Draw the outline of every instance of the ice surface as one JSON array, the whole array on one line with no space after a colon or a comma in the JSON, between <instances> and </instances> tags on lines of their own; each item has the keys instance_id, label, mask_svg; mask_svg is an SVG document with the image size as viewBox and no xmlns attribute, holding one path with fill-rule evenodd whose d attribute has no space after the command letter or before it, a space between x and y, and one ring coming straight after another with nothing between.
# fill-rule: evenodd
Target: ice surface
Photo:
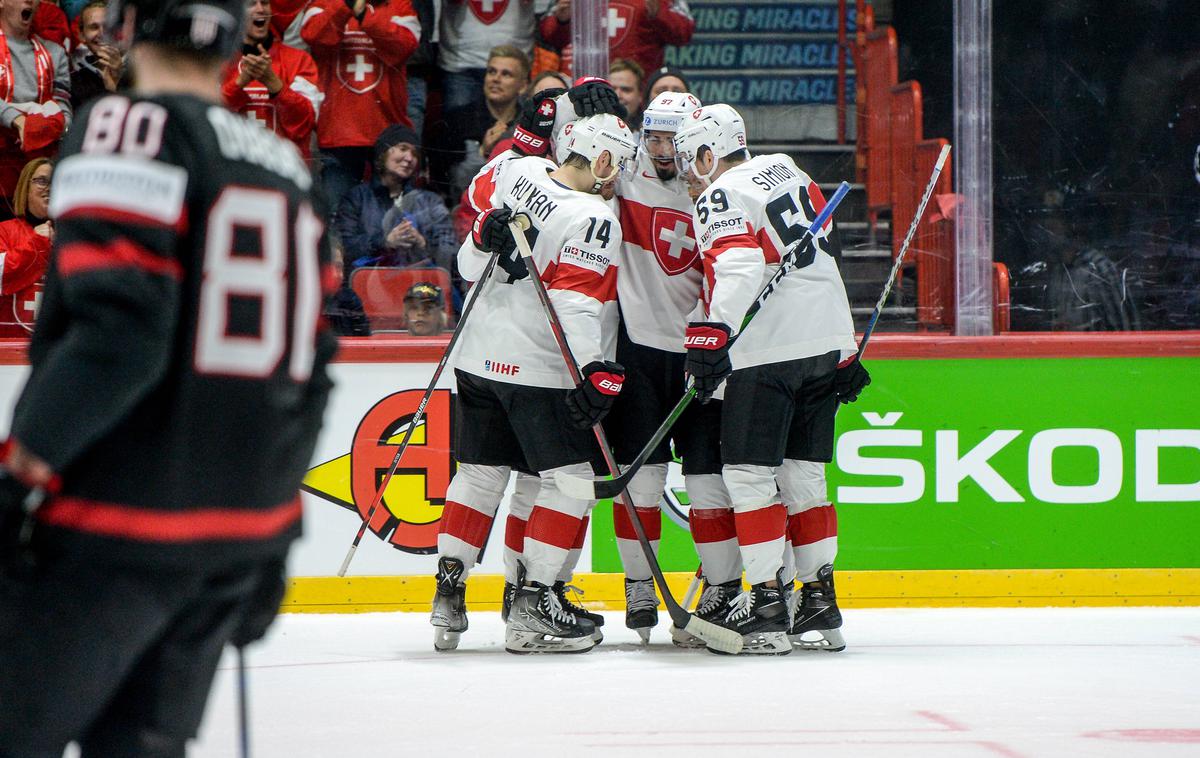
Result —
<instances>
[{"instance_id":1,"label":"ice surface","mask_svg":"<svg viewBox=\"0 0 1200 758\"><path fill-rule=\"evenodd\" d=\"M846 611L846 653L804 652L771 659L734 658L672 648L667 637L665 614L649 648L641 647L619 613L607 613L606 641L590 653L572 656L514 656L502 651L503 628L496 613L473 612L459 651L439 654L432 650L432 632L424 614L284 615L263 644L249 651L253 756L260 758L491 755L555 756L652 754L656 756L745 755L775 748L817 756L948 756L1200 756L1200 608L1115 608L1111 609L891 609ZM231 656L222 664L194 758L237 756L235 680Z\"/></svg>"}]
</instances>

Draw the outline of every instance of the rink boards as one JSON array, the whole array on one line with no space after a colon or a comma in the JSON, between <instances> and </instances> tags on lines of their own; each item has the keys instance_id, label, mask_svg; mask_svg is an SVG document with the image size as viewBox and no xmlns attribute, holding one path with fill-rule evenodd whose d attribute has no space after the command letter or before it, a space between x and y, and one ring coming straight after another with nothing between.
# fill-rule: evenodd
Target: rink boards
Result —
<instances>
[{"instance_id":1,"label":"rink boards","mask_svg":"<svg viewBox=\"0 0 1200 758\"><path fill-rule=\"evenodd\" d=\"M868 363L875 381L858 402L839 411L835 462L828 467L829 490L839 514L839 593L849 605L1029 605L1200 604L1200 443L1200 333L1142 334L1109 337L1090 335L1016 335L981 339L882 335L873 340ZM440 508L453 470L453 382L447 371L374 519L346 580L334 575L374 494L379 475L389 466L436 363L445 340L347 339L333 371L337 383L305 488L305 536L291 556L292 609L322 611L427 609ZM609 507L597 506L579 577L589 605L618 608L623 600ZM665 517L660 560L682 593L698 561L687 532ZM481 608L499 598L499 534L484 555L468 597ZM20 347L0 348L0 392L6 396L4 425L25 371ZM663 503L686 516L686 490L674 469Z\"/></svg>"}]
</instances>

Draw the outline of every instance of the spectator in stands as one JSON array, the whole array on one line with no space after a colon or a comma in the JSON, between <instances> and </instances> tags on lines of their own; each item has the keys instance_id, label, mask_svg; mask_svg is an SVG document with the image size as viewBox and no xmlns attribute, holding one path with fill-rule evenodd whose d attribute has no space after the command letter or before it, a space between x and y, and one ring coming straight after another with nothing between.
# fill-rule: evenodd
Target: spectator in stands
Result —
<instances>
[{"instance_id":1,"label":"spectator in stands","mask_svg":"<svg viewBox=\"0 0 1200 758\"><path fill-rule=\"evenodd\" d=\"M125 72L125 60L118 48L104 42L104 25L108 4L103 0L94 0L82 9L78 20L79 44L74 50L71 57L71 103L74 110L100 94L117 91Z\"/></svg>"},{"instance_id":2,"label":"spectator in stands","mask_svg":"<svg viewBox=\"0 0 1200 758\"><path fill-rule=\"evenodd\" d=\"M0 273L0 337L27 337L32 331L54 235L53 224L49 219L48 209L53 165L48 158L42 157L31 160L20 173L13 197L16 217L0 224L0 257L3 261Z\"/></svg>"},{"instance_id":3,"label":"spectator in stands","mask_svg":"<svg viewBox=\"0 0 1200 758\"><path fill-rule=\"evenodd\" d=\"M516 49L526 61L526 72L533 47L535 26L535 0L444 0L441 13L438 64L442 71L444 112L482 106L487 87L485 81L492 57L490 51L505 44Z\"/></svg>"},{"instance_id":4,"label":"spectator in stands","mask_svg":"<svg viewBox=\"0 0 1200 758\"><path fill-rule=\"evenodd\" d=\"M306 158L311 155L310 143L317 121L323 95L317 87L318 73L315 63L309 54L276 40L269 24L272 13L270 0L251 0L247 4L247 22L242 51L235 56L226 69L222 92L226 106L296 144Z\"/></svg>"},{"instance_id":5,"label":"spectator in stands","mask_svg":"<svg viewBox=\"0 0 1200 758\"><path fill-rule=\"evenodd\" d=\"M376 137L390 124L411 125L407 112L406 62L417 47L421 27L408 0L313 0L302 16L301 36L310 47L318 69L321 89L326 97L324 108L329 117L319 119L317 128L325 192L331 208L336 208L345 192L363 179L373 158L372 146Z\"/></svg>"},{"instance_id":6,"label":"spectator in stands","mask_svg":"<svg viewBox=\"0 0 1200 758\"><path fill-rule=\"evenodd\" d=\"M488 56L483 88L483 105L469 105L445 111L443 120L434 131L434 140L430 157L431 179L438 188L452 198L457 196L470 181L508 129L517 114L518 101L529 80L530 63L528 57L519 49L511 45L502 45L492 49Z\"/></svg>"},{"instance_id":7,"label":"spectator in stands","mask_svg":"<svg viewBox=\"0 0 1200 758\"><path fill-rule=\"evenodd\" d=\"M374 148L374 177L351 189L344 198L336 216L334 228L343 246L349 270L363 266L439 267L451 272L458 246L449 212L442 198L432 191L413 188L412 179L417 174L421 160L420 139L410 127L396 124L380 133Z\"/></svg>"},{"instance_id":8,"label":"spectator in stands","mask_svg":"<svg viewBox=\"0 0 1200 758\"><path fill-rule=\"evenodd\" d=\"M542 90L556 88L569 89L572 83L570 77L566 74L559 71L551 70L545 70L534 76L524 94L530 96Z\"/></svg>"},{"instance_id":9,"label":"spectator in stands","mask_svg":"<svg viewBox=\"0 0 1200 758\"><path fill-rule=\"evenodd\" d=\"M20 173L30 158L51 156L56 152L58 143L69 124L71 112L69 67L65 51L57 44L31 35L36 0L4 0L0 5L0 99L0 156L0 194L10 203Z\"/></svg>"},{"instance_id":10,"label":"spectator in stands","mask_svg":"<svg viewBox=\"0 0 1200 758\"><path fill-rule=\"evenodd\" d=\"M646 81L646 94L643 102L648 103L664 92L683 93L690 93L690 88L682 72L672 67L664 66L650 73Z\"/></svg>"},{"instance_id":11,"label":"spectator in stands","mask_svg":"<svg viewBox=\"0 0 1200 758\"><path fill-rule=\"evenodd\" d=\"M307 51L308 45L302 38L300 31L303 21L303 13L312 0L272 0L272 13L270 19L270 25L272 33L276 39L290 46Z\"/></svg>"},{"instance_id":12,"label":"spectator in stands","mask_svg":"<svg viewBox=\"0 0 1200 758\"><path fill-rule=\"evenodd\" d=\"M636 62L626 59L616 59L610 64L608 80L617 93L621 104L627 111L627 123L635 132L640 129L644 75L644 71Z\"/></svg>"},{"instance_id":13,"label":"spectator in stands","mask_svg":"<svg viewBox=\"0 0 1200 758\"><path fill-rule=\"evenodd\" d=\"M436 52L433 43L436 32L436 10L433 0L411 0L420 24L419 47L409 59L407 69L407 90L408 98L407 113L417 134L423 135L428 96L428 83L434 74Z\"/></svg>"},{"instance_id":14,"label":"spectator in stands","mask_svg":"<svg viewBox=\"0 0 1200 758\"><path fill-rule=\"evenodd\" d=\"M608 27L610 60L625 58L636 62L643 71L652 71L664 65L664 48L668 45L686 45L691 39L695 25L684 0L624 0L609 5ZM546 42L560 49L565 48L571 41L570 23L572 10L571 0L557 0L551 12L545 15L540 23L540 32Z\"/></svg>"},{"instance_id":15,"label":"spectator in stands","mask_svg":"<svg viewBox=\"0 0 1200 758\"><path fill-rule=\"evenodd\" d=\"M404 298L404 313L406 325L410 334L414 336L434 336L445 330L447 322L444 295L441 288L431 282L419 282L410 287Z\"/></svg>"},{"instance_id":16,"label":"spectator in stands","mask_svg":"<svg viewBox=\"0 0 1200 758\"><path fill-rule=\"evenodd\" d=\"M70 50L71 29L67 15L53 0L37 0L31 27L32 35L59 45L66 51Z\"/></svg>"}]
</instances>

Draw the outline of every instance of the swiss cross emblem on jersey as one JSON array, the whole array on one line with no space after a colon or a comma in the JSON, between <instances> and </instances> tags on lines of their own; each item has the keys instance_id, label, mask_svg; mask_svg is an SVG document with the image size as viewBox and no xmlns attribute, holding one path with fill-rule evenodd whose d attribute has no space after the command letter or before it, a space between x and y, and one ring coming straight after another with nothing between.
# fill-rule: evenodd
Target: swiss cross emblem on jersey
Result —
<instances>
[{"instance_id":1,"label":"swiss cross emblem on jersey","mask_svg":"<svg viewBox=\"0 0 1200 758\"><path fill-rule=\"evenodd\" d=\"M377 55L373 41L363 32L346 30L342 45L338 47L337 64L337 75L340 82L355 94L364 94L376 88L381 80L384 69L384 63Z\"/></svg>"},{"instance_id":2,"label":"swiss cross emblem on jersey","mask_svg":"<svg viewBox=\"0 0 1200 758\"><path fill-rule=\"evenodd\" d=\"M610 49L622 44L629 32L633 24L634 6L618 2L610 2L608 5L606 23L610 45Z\"/></svg>"},{"instance_id":3,"label":"swiss cross emblem on jersey","mask_svg":"<svg viewBox=\"0 0 1200 758\"><path fill-rule=\"evenodd\" d=\"M655 256L662 270L669 276L674 276L689 270L697 259L699 250L693 230L690 216L679 211L667 208L655 208L651 220L651 231Z\"/></svg>"},{"instance_id":4,"label":"swiss cross emblem on jersey","mask_svg":"<svg viewBox=\"0 0 1200 758\"><path fill-rule=\"evenodd\" d=\"M13 321L27 331L32 333L42 298L43 288L43 282L39 281L14 294L12 298Z\"/></svg>"},{"instance_id":5,"label":"swiss cross emblem on jersey","mask_svg":"<svg viewBox=\"0 0 1200 758\"><path fill-rule=\"evenodd\" d=\"M490 25L496 22L504 13L508 6L509 0L468 0L468 4L472 13L485 25Z\"/></svg>"}]
</instances>

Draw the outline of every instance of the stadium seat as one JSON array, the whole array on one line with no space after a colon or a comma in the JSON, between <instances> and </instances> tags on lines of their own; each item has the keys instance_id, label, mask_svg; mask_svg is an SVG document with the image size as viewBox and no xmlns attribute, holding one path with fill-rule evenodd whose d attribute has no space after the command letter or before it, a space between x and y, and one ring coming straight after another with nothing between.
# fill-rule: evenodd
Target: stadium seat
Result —
<instances>
[{"instance_id":1,"label":"stadium seat","mask_svg":"<svg viewBox=\"0 0 1200 758\"><path fill-rule=\"evenodd\" d=\"M362 267L353 271L351 278L351 287L361 299L373 331L399 331L406 327L404 316L403 298L412 285L422 282L429 282L442 288L448 325L453 325L455 318L450 290L451 286L450 272L441 268Z\"/></svg>"}]
</instances>

